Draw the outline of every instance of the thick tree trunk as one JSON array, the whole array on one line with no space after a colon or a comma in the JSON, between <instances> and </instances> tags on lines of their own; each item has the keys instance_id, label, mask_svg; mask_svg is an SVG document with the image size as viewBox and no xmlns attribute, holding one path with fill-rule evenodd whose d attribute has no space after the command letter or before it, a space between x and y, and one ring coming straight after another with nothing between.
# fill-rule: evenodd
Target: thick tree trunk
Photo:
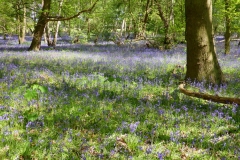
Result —
<instances>
[{"instance_id":1,"label":"thick tree trunk","mask_svg":"<svg viewBox=\"0 0 240 160\"><path fill-rule=\"evenodd\" d=\"M44 0L43 5L42 12L40 16L36 26L35 27L33 39L31 45L28 50L31 51L38 51L40 50L41 42L42 37L44 32L44 29L48 21L48 16L50 8L51 0Z\"/></svg>"},{"instance_id":2,"label":"thick tree trunk","mask_svg":"<svg viewBox=\"0 0 240 160\"><path fill-rule=\"evenodd\" d=\"M204 81L208 83L220 84L224 81L223 74L217 59L216 54L213 38L212 23L212 0L185 0L186 20L186 30L187 52L187 70L185 79L192 81Z\"/></svg>"},{"instance_id":3,"label":"thick tree trunk","mask_svg":"<svg viewBox=\"0 0 240 160\"><path fill-rule=\"evenodd\" d=\"M230 23L229 8L229 0L225 0L225 24L226 28L225 33L225 54L229 54L230 52L230 34L231 36L230 29Z\"/></svg>"}]
</instances>

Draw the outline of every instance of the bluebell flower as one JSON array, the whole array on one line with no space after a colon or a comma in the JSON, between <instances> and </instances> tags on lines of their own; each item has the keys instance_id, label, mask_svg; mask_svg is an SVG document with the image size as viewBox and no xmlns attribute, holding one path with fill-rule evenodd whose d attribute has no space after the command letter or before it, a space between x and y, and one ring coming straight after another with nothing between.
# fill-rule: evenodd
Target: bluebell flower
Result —
<instances>
[{"instance_id":1,"label":"bluebell flower","mask_svg":"<svg viewBox=\"0 0 240 160\"><path fill-rule=\"evenodd\" d=\"M44 122L40 121L30 121L26 124L26 128L36 128L43 127L44 126Z\"/></svg>"},{"instance_id":2,"label":"bluebell flower","mask_svg":"<svg viewBox=\"0 0 240 160\"><path fill-rule=\"evenodd\" d=\"M9 120L9 115L7 114L3 114L5 115L0 116L0 121Z\"/></svg>"},{"instance_id":3,"label":"bluebell flower","mask_svg":"<svg viewBox=\"0 0 240 160\"><path fill-rule=\"evenodd\" d=\"M6 107L1 105L0 108L0 110L4 110Z\"/></svg>"},{"instance_id":4,"label":"bluebell flower","mask_svg":"<svg viewBox=\"0 0 240 160\"><path fill-rule=\"evenodd\" d=\"M152 153L152 147L148 147L146 150L147 155L148 154Z\"/></svg>"},{"instance_id":5,"label":"bluebell flower","mask_svg":"<svg viewBox=\"0 0 240 160\"><path fill-rule=\"evenodd\" d=\"M140 123L138 120L137 122L133 123L131 123L129 127L130 127L130 132L132 132L132 133L136 131L137 128Z\"/></svg>"},{"instance_id":6,"label":"bluebell flower","mask_svg":"<svg viewBox=\"0 0 240 160\"><path fill-rule=\"evenodd\" d=\"M157 111L159 112L158 113L160 116L164 114L166 112L162 109L161 109Z\"/></svg>"},{"instance_id":7,"label":"bluebell flower","mask_svg":"<svg viewBox=\"0 0 240 160\"><path fill-rule=\"evenodd\" d=\"M183 107L182 105L182 109L186 112L188 111L188 109L185 104Z\"/></svg>"},{"instance_id":8,"label":"bluebell flower","mask_svg":"<svg viewBox=\"0 0 240 160\"><path fill-rule=\"evenodd\" d=\"M164 154L160 152L158 152L157 155L158 155L158 159L160 160L164 160Z\"/></svg>"},{"instance_id":9,"label":"bluebell flower","mask_svg":"<svg viewBox=\"0 0 240 160\"><path fill-rule=\"evenodd\" d=\"M238 105L236 103L234 106L233 104L232 113L235 114L237 113L237 109Z\"/></svg>"},{"instance_id":10,"label":"bluebell flower","mask_svg":"<svg viewBox=\"0 0 240 160\"><path fill-rule=\"evenodd\" d=\"M221 157L221 160L227 160L227 158L225 157Z\"/></svg>"}]
</instances>

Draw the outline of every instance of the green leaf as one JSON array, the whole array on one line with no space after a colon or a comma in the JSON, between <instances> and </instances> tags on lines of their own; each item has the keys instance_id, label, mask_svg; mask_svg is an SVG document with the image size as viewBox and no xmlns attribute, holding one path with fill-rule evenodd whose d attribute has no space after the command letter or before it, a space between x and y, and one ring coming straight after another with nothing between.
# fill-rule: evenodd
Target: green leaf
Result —
<instances>
[{"instance_id":1,"label":"green leaf","mask_svg":"<svg viewBox=\"0 0 240 160\"><path fill-rule=\"evenodd\" d=\"M31 113L28 111L24 113L24 117L28 120L26 121L34 121L38 119L38 114L36 113Z\"/></svg>"},{"instance_id":2,"label":"green leaf","mask_svg":"<svg viewBox=\"0 0 240 160\"><path fill-rule=\"evenodd\" d=\"M37 98L37 94L36 90L27 90L25 94L24 93L24 97L28 100L36 99Z\"/></svg>"},{"instance_id":3,"label":"green leaf","mask_svg":"<svg viewBox=\"0 0 240 160\"><path fill-rule=\"evenodd\" d=\"M47 93L48 92L48 88L44 86L39 86L39 90L43 93Z\"/></svg>"},{"instance_id":4,"label":"green leaf","mask_svg":"<svg viewBox=\"0 0 240 160\"><path fill-rule=\"evenodd\" d=\"M43 93L47 93L48 91L47 87L36 84L35 84L32 86L33 90L40 90L42 94Z\"/></svg>"},{"instance_id":5,"label":"green leaf","mask_svg":"<svg viewBox=\"0 0 240 160\"><path fill-rule=\"evenodd\" d=\"M108 77L107 81L112 82L115 80L112 76L110 77Z\"/></svg>"},{"instance_id":6,"label":"green leaf","mask_svg":"<svg viewBox=\"0 0 240 160\"><path fill-rule=\"evenodd\" d=\"M27 121L33 121L37 120L39 116L38 113L34 113L29 109L27 110L23 113L24 117Z\"/></svg>"},{"instance_id":7,"label":"green leaf","mask_svg":"<svg viewBox=\"0 0 240 160\"><path fill-rule=\"evenodd\" d=\"M39 87L39 85L38 84L34 84L32 87L33 90L37 90Z\"/></svg>"},{"instance_id":8,"label":"green leaf","mask_svg":"<svg viewBox=\"0 0 240 160\"><path fill-rule=\"evenodd\" d=\"M121 78L117 77L116 80L119 84L122 80Z\"/></svg>"},{"instance_id":9,"label":"green leaf","mask_svg":"<svg viewBox=\"0 0 240 160\"><path fill-rule=\"evenodd\" d=\"M34 113L30 114L26 117L29 121L34 121L38 119L38 114Z\"/></svg>"}]
</instances>

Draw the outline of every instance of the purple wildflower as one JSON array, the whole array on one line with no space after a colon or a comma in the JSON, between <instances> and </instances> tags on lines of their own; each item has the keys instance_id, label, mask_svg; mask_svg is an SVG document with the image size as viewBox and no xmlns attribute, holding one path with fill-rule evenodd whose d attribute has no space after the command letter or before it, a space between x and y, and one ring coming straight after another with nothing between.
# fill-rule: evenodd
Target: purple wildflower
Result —
<instances>
[{"instance_id":1,"label":"purple wildflower","mask_svg":"<svg viewBox=\"0 0 240 160\"><path fill-rule=\"evenodd\" d=\"M148 154L152 153L152 147L148 147L146 150L147 155Z\"/></svg>"},{"instance_id":2,"label":"purple wildflower","mask_svg":"<svg viewBox=\"0 0 240 160\"><path fill-rule=\"evenodd\" d=\"M159 111L158 109L158 114L161 116L166 112L162 109L160 109Z\"/></svg>"},{"instance_id":3,"label":"purple wildflower","mask_svg":"<svg viewBox=\"0 0 240 160\"><path fill-rule=\"evenodd\" d=\"M238 105L236 104L237 105L233 105L232 112L234 114L238 113L237 112L237 109Z\"/></svg>"},{"instance_id":4,"label":"purple wildflower","mask_svg":"<svg viewBox=\"0 0 240 160\"><path fill-rule=\"evenodd\" d=\"M130 127L130 132L134 133L136 130L140 122L138 121L134 123L131 123L129 127Z\"/></svg>"},{"instance_id":5,"label":"purple wildflower","mask_svg":"<svg viewBox=\"0 0 240 160\"><path fill-rule=\"evenodd\" d=\"M44 122L38 121L29 121L26 126L26 128L34 128L43 127L44 126Z\"/></svg>"},{"instance_id":6,"label":"purple wildflower","mask_svg":"<svg viewBox=\"0 0 240 160\"><path fill-rule=\"evenodd\" d=\"M186 112L188 111L188 109L185 104L183 107L182 105L182 109Z\"/></svg>"},{"instance_id":7,"label":"purple wildflower","mask_svg":"<svg viewBox=\"0 0 240 160\"><path fill-rule=\"evenodd\" d=\"M160 160L164 160L164 154L160 152L158 152L157 155L158 155L158 159Z\"/></svg>"},{"instance_id":8,"label":"purple wildflower","mask_svg":"<svg viewBox=\"0 0 240 160\"><path fill-rule=\"evenodd\" d=\"M3 114L5 115L0 116L0 121L9 120L9 116L8 118L9 115L7 114Z\"/></svg>"}]
</instances>

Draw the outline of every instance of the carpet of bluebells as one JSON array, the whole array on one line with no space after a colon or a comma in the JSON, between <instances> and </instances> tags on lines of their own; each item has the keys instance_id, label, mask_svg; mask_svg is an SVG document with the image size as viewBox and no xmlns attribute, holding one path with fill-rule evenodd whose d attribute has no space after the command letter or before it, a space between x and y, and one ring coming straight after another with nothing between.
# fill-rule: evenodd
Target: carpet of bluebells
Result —
<instances>
[{"instance_id":1,"label":"carpet of bluebells","mask_svg":"<svg viewBox=\"0 0 240 160\"><path fill-rule=\"evenodd\" d=\"M240 113L239 106L235 104L220 104L189 97L180 93L178 89L179 82L184 79L186 60L186 45L177 45L173 49L165 51L146 48L143 43L116 46L110 43L94 45L90 44L71 44L60 41L56 49L48 48L43 44L42 50L38 52L26 52L29 42L23 45L17 45L17 39L5 40L0 39L0 159L76 159L88 160L101 159L137 160L150 159L162 160L167 159L172 160L189 159L240 160ZM231 55L224 56L224 44L216 43L218 58L228 83L221 86L206 86L200 83L192 83L193 88L203 92L230 97L240 97L240 55L237 50L237 42L232 42Z\"/></svg>"}]
</instances>

